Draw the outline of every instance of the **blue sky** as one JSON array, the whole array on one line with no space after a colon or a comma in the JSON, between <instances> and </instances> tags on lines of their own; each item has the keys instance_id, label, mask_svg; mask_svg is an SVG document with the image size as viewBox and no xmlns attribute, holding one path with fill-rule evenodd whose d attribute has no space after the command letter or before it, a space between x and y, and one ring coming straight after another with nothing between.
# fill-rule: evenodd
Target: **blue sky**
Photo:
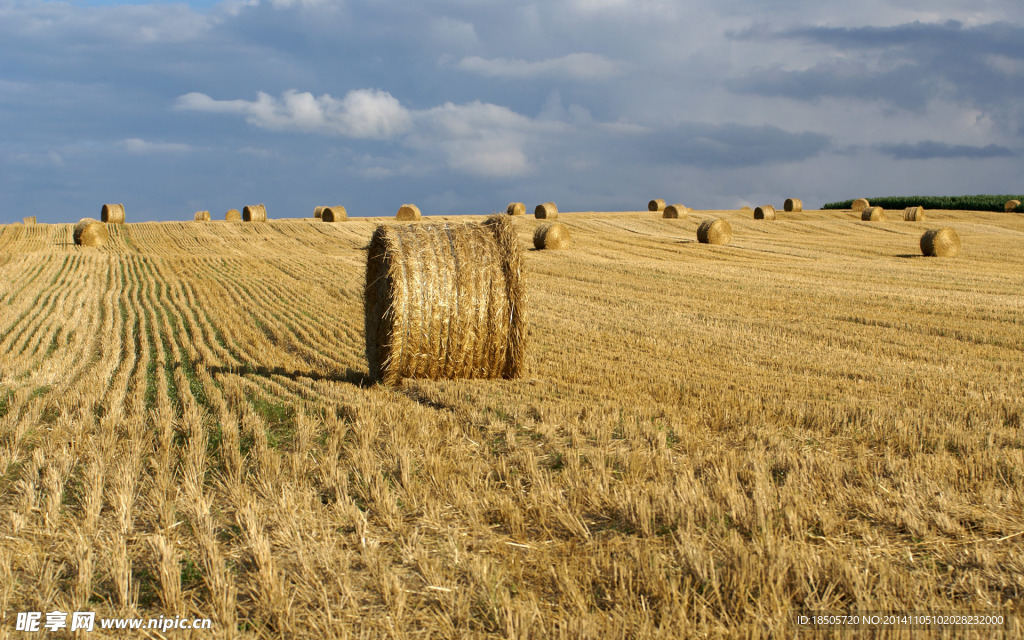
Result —
<instances>
[{"instance_id":1,"label":"blue sky","mask_svg":"<svg viewBox=\"0 0 1024 640\"><path fill-rule=\"evenodd\" d=\"M393 215L401 203L414 202L427 214L491 213L515 199L533 205L553 199L564 210L636 210L656 196L697 208L731 208L801 197L809 208L836 199L875 195L1017 193L1024 191L1024 17L1018 0L976 2L851 0L841 4L801 0L767 4L750 0L555 0L513 3L478 0L236 0L178 3L0 0L0 224L34 214L43 222L68 222L97 214L104 202L124 202L129 220L186 220L201 208L220 218L225 210L264 201L270 217L309 217L315 205L344 204L352 215Z\"/></svg>"}]
</instances>

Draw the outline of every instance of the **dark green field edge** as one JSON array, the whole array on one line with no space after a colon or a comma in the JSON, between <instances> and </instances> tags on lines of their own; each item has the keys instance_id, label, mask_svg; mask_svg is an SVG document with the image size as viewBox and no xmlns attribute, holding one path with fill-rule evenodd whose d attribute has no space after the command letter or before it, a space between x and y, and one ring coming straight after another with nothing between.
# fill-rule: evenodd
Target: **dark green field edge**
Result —
<instances>
[{"instance_id":1,"label":"dark green field edge","mask_svg":"<svg viewBox=\"0 0 1024 640\"><path fill-rule=\"evenodd\" d=\"M873 197L867 199L872 206L879 206L885 209L903 209L914 206L920 206L926 209L933 209L1004 212L1007 200L1018 200L1024 203L1024 195L972 195L970 196L907 196ZM853 199L835 202L823 204L822 209L851 209Z\"/></svg>"}]
</instances>

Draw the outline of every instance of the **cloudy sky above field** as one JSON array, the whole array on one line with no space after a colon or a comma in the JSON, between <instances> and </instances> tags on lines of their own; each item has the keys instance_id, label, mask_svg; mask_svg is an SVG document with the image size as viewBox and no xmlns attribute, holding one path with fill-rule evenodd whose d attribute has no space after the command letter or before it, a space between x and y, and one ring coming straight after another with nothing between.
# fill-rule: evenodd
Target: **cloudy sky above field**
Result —
<instances>
[{"instance_id":1,"label":"cloudy sky above field","mask_svg":"<svg viewBox=\"0 0 1024 640\"><path fill-rule=\"evenodd\" d=\"M416 202L426 214L490 213L511 201L556 201L562 210L638 210L653 196L699 208L729 208L801 197L812 208L831 200L874 195L1020 193L1024 188L1024 18L1019 0L786 1L728 0L553 0L512 3L477 0L196 0L188 3L0 0L0 223L35 214L42 221L70 221L98 213L103 202L124 202L130 220L189 219L198 208L220 217L226 209L265 201L270 217L306 217L317 204L344 204L352 215L391 215L403 202Z\"/></svg>"}]
</instances>

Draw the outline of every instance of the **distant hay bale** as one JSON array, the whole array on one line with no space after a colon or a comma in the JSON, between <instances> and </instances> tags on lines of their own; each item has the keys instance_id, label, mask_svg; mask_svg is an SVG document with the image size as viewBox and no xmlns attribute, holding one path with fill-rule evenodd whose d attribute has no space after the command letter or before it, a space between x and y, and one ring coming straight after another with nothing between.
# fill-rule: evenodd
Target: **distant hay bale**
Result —
<instances>
[{"instance_id":1,"label":"distant hay bale","mask_svg":"<svg viewBox=\"0 0 1024 640\"><path fill-rule=\"evenodd\" d=\"M526 295L521 256L512 221L506 216L492 216L482 223L448 223L421 225L378 225L368 246L364 299L366 352L370 378L394 385L404 378L519 378L525 369L526 319L525 315Z\"/></svg>"},{"instance_id":2,"label":"distant hay bale","mask_svg":"<svg viewBox=\"0 0 1024 640\"><path fill-rule=\"evenodd\" d=\"M194 215L194 221L210 221L211 217L210 213L207 209L203 211L196 211Z\"/></svg>"},{"instance_id":3,"label":"distant hay bale","mask_svg":"<svg viewBox=\"0 0 1024 640\"><path fill-rule=\"evenodd\" d=\"M92 218L83 218L73 227L73 240L75 245L91 247L96 247L104 245L109 239L109 233L105 224Z\"/></svg>"},{"instance_id":4,"label":"distant hay bale","mask_svg":"<svg viewBox=\"0 0 1024 640\"><path fill-rule=\"evenodd\" d=\"M242 220L249 222L263 222L267 221L267 215L265 205L262 203L255 205L248 205L243 207L242 214Z\"/></svg>"},{"instance_id":5,"label":"distant hay bale","mask_svg":"<svg viewBox=\"0 0 1024 640\"><path fill-rule=\"evenodd\" d=\"M789 212L801 212L803 209L803 205L802 200L798 199L791 198L787 198L784 203L784 211Z\"/></svg>"},{"instance_id":6,"label":"distant hay bale","mask_svg":"<svg viewBox=\"0 0 1024 640\"><path fill-rule=\"evenodd\" d=\"M325 222L336 222L347 221L347 212L344 206L338 205L336 206L323 207L321 214L321 219Z\"/></svg>"},{"instance_id":7,"label":"distant hay bale","mask_svg":"<svg viewBox=\"0 0 1024 640\"><path fill-rule=\"evenodd\" d=\"M658 198L660 199L651 199L648 204L648 211L655 212L660 211L664 211L666 207L666 200Z\"/></svg>"},{"instance_id":8,"label":"distant hay bale","mask_svg":"<svg viewBox=\"0 0 1024 640\"><path fill-rule=\"evenodd\" d=\"M1020 207L1021 203L1019 200L1013 199L1007 201L1004 206L1005 212L1011 212L1015 210Z\"/></svg>"},{"instance_id":9,"label":"distant hay bale","mask_svg":"<svg viewBox=\"0 0 1024 640\"><path fill-rule=\"evenodd\" d=\"M904 212L904 221L923 221L925 218L924 209L920 206L913 206L911 207L907 207Z\"/></svg>"},{"instance_id":10,"label":"distant hay bale","mask_svg":"<svg viewBox=\"0 0 1024 640\"><path fill-rule=\"evenodd\" d=\"M725 219L707 219L700 224L697 230L697 238L700 243L715 244L727 244L731 241L732 235L731 225Z\"/></svg>"},{"instance_id":11,"label":"distant hay bale","mask_svg":"<svg viewBox=\"0 0 1024 640\"><path fill-rule=\"evenodd\" d=\"M327 207L321 206L317 206L314 210L314 218L316 219L320 219L322 218L322 214L323 210Z\"/></svg>"},{"instance_id":12,"label":"distant hay bale","mask_svg":"<svg viewBox=\"0 0 1024 640\"><path fill-rule=\"evenodd\" d=\"M751 207L746 205L745 205L740 208L740 211L751 211Z\"/></svg>"},{"instance_id":13,"label":"distant hay bale","mask_svg":"<svg viewBox=\"0 0 1024 640\"><path fill-rule=\"evenodd\" d=\"M671 204L663 207L663 218L672 219L676 219L686 217L690 210L685 205L679 204Z\"/></svg>"},{"instance_id":14,"label":"distant hay bale","mask_svg":"<svg viewBox=\"0 0 1024 640\"><path fill-rule=\"evenodd\" d=\"M753 214L754 219L775 220L777 217L777 213L773 205L765 205L761 206L755 207Z\"/></svg>"},{"instance_id":15,"label":"distant hay bale","mask_svg":"<svg viewBox=\"0 0 1024 640\"><path fill-rule=\"evenodd\" d=\"M397 219L403 221L417 221L421 219L421 213L419 208L414 204L402 204L398 210L396 216Z\"/></svg>"},{"instance_id":16,"label":"distant hay bale","mask_svg":"<svg viewBox=\"0 0 1024 640\"><path fill-rule=\"evenodd\" d=\"M506 211L507 215L525 215L526 211L526 205L522 202L512 202L508 204Z\"/></svg>"},{"instance_id":17,"label":"distant hay bale","mask_svg":"<svg viewBox=\"0 0 1024 640\"><path fill-rule=\"evenodd\" d=\"M123 224L125 221L125 212L123 204L104 204L101 209L101 221L105 223L112 223Z\"/></svg>"},{"instance_id":18,"label":"distant hay bale","mask_svg":"<svg viewBox=\"0 0 1024 640\"><path fill-rule=\"evenodd\" d=\"M920 244L923 255L937 257L954 257L959 254L961 247L961 241L957 233L954 229L947 227L942 228L929 229L921 237Z\"/></svg>"},{"instance_id":19,"label":"distant hay bale","mask_svg":"<svg viewBox=\"0 0 1024 640\"><path fill-rule=\"evenodd\" d=\"M851 206L851 209L856 212L862 211L871 205L868 200L863 198L859 198L854 200Z\"/></svg>"},{"instance_id":20,"label":"distant hay bale","mask_svg":"<svg viewBox=\"0 0 1024 640\"><path fill-rule=\"evenodd\" d=\"M28 217L23 217L23 224L28 225L33 225L37 224L37 221L36 216L26 216Z\"/></svg>"},{"instance_id":21,"label":"distant hay bale","mask_svg":"<svg viewBox=\"0 0 1024 640\"><path fill-rule=\"evenodd\" d=\"M229 222L238 222L242 219L240 210L234 209L229 209L225 215L225 220Z\"/></svg>"},{"instance_id":22,"label":"distant hay bale","mask_svg":"<svg viewBox=\"0 0 1024 640\"><path fill-rule=\"evenodd\" d=\"M885 221L885 216L882 207L876 206L871 206L861 211L861 221Z\"/></svg>"},{"instance_id":23,"label":"distant hay bale","mask_svg":"<svg viewBox=\"0 0 1024 640\"><path fill-rule=\"evenodd\" d=\"M557 250L566 248L570 245L571 241L569 230L567 226L559 222L541 224L535 231L533 238L535 248L539 250Z\"/></svg>"},{"instance_id":24,"label":"distant hay bale","mask_svg":"<svg viewBox=\"0 0 1024 640\"><path fill-rule=\"evenodd\" d=\"M547 202L536 206L535 211L535 217L539 219L553 219L557 218L558 214L557 206L552 202Z\"/></svg>"}]
</instances>

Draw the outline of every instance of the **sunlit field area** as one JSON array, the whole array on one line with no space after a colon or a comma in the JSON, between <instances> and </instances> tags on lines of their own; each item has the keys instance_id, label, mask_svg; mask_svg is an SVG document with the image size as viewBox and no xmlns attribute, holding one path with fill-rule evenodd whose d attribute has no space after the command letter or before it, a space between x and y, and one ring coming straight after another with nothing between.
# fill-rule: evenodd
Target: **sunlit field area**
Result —
<instances>
[{"instance_id":1,"label":"sunlit field area","mask_svg":"<svg viewBox=\"0 0 1024 640\"><path fill-rule=\"evenodd\" d=\"M365 355L363 294L368 242L382 219L108 224L110 241L102 247L75 246L70 224L0 226L0 612L0 637L30 637L13 629L17 611L95 611L98 616L211 618L213 630L166 632L174 638L728 638L853 637L835 627L810 629L795 622L802 611L971 613L1017 617L999 629L932 631L930 637L1021 638L1024 613L1024 214L929 210L926 222L866 221L850 210L780 212L776 221L754 220L750 211L694 211L673 220L654 212L560 213L572 243L562 250L533 250L534 217L514 216L526 278L529 324L526 374L515 380L405 380L394 387L370 383ZM954 259L921 256L920 235L934 226L955 228L964 246ZM728 246L697 243L696 226L710 216L729 220L734 235ZM920 638L922 632L891 626L871 630L871 637ZM97 630L81 637L130 636Z\"/></svg>"}]
</instances>

